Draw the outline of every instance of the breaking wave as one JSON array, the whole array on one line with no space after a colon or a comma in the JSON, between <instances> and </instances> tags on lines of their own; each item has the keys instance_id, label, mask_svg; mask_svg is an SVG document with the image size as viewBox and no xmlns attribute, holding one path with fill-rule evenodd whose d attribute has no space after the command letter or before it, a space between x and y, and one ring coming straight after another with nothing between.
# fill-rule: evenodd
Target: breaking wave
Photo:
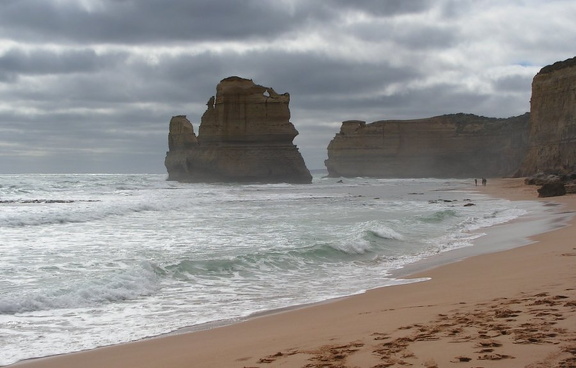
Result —
<instances>
[{"instance_id":1,"label":"breaking wave","mask_svg":"<svg viewBox=\"0 0 576 368\"><path fill-rule=\"evenodd\" d=\"M67 277L71 280L66 284L55 287L46 285L36 290L23 293L19 290L8 290L0 296L0 314L11 314L59 309L89 308L108 303L115 303L135 299L152 294L159 289L159 278L152 266L148 264L144 264L137 269L127 272L107 274L91 278L80 275L71 275Z\"/></svg>"}]
</instances>

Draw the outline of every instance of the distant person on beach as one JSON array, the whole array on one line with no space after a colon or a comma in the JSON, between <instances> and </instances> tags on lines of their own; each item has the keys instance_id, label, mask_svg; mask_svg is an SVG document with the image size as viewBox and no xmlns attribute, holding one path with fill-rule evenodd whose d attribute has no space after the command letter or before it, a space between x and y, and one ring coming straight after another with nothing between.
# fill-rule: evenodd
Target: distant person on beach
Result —
<instances>
[{"instance_id":1,"label":"distant person on beach","mask_svg":"<svg viewBox=\"0 0 576 368\"><path fill-rule=\"evenodd\" d=\"M486 186L487 182L487 179L483 178L482 179L482 185L485 186Z\"/></svg>"},{"instance_id":2,"label":"distant person on beach","mask_svg":"<svg viewBox=\"0 0 576 368\"><path fill-rule=\"evenodd\" d=\"M478 180L476 179L474 179L475 185L476 187L478 184Z\"/></svg>"}]
</instances>

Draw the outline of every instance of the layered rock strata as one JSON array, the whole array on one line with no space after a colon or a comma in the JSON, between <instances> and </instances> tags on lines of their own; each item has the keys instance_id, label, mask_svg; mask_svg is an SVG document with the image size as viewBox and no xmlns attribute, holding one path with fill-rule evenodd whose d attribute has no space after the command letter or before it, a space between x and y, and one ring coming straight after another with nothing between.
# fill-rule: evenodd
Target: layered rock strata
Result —
<instances>
[{"instance_id":1,"label":"layered rock strata","mask_svg":"<svg viewBox=\"0 0 576 368\"><path fill-rule=\"evenodd\" d=\"M325 163L330 176L356 177L360 176L392 178L453 177L483 177L506 176L514 173L525 155L529 114L505 119L488 118L469 114L452 114L417 120L399 120L379 121L368 124L363 121L343 121L340 131L328 145L328 158Z\"/></svg>"},{"instance_id":2,"label":"layered rock strata","mask_svg":"<svg viewBox=\"0 0 576 368\"><path fill-rule=\"evenodd\" d=\"M193 182L222 182L311 183L311 176L298 149L292 141L299 134L290 120L289 93L278 94L273 89L254 84L251 80L238 77L229 77L218 83L216 96L210 98L207 104L207 111L203 114L197 137L190 122L183 116L174 116L170 122L169 147L165 161L170 180Z\"/></svg>"},{"instance_id":3,"label":"layered rock strata","mask_svg":"<svg viewBox=\"0 0 576 368\"><path fill-rule=\"evenodd\" d=\"M552 172L562 174L576 171L576 57L544 67L534 78L532 85L531 110L528 151L517 176L528 176L540 172Z\"/></svg>"}]
</instances>

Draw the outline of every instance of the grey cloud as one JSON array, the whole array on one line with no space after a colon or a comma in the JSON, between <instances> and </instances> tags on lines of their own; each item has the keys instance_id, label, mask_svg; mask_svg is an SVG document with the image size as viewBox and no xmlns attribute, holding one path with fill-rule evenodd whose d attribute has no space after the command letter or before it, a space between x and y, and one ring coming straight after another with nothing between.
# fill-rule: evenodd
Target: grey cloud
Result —
<instances>
[{"instance_id":1,"label":"grey cloud","mask_svg":"<svg viewBox=\"0 0 576 368\"><path fill-rule=\"evenodd\" d=\"M167 42L199 40L244 39L248 37L268 38L290 29L299 18L295 18L279 7L273 6L272 2L246 1L208 1L204 0L184 1L138 0L124 1L104 0L95 4L95 9L85 9L80 2L63 3L40 0L19 0L0 2L0 34L9 37L26 40L45 40L75 43L89 42L102 43Z\"/></svg>"},{"instance_id":2,"label":"grey cloud","mask_svg":"<svg viewBox=\"0 0 576 368\"><path fill-rule=\"evenodd\" d=\"M526 100L518 102L518 98L507 99L505 103L502 96L485 94L474 92L467 92L460 90L458 85L442 83L433 86L391 95L377 94L360 99L353 99L345 101L335 99L323 102L323 109L327 112L323 121L342 121L352 119L364 120L370 122L381 120L400 119L414 119L461 112L496 117L504 117L523 114L528 108L529 91L525 91Z\"/></svg>"},{"instance_id":3,"label":"grey cloud","mask_svg":"<svg viewBox=\"0 0 576 368\"><path fill-rule=\"evenodd\" d=\"M13 72L7 72L6 70L2 70L0 67L0 83L11 84L16 82L18 78L18 75Z\"/></svg>"},{"instance_id":4,"label":"grey cloud","mask_svg":"<svg viewBox=\"0 0 576 368\"><path fill-rule=\"evenodd\" d=\"M29 148L25 154L3 155L3 159L0 163L0 172L7 173L151 173L162 174L166 172L163 166L164 156L152 151L145 154L138 152L126 152L121 154L110 152L94 152L78 150L72 150L65 152L36 150L32 155L27 155Z\"/></svg>"},{"instance_id":5,"label":"grey cloud","mask_svg":"<svg viewBox=\"0 0 576 368\"><path fill-rule=\"evenodd\" d=\"M425 0L412 0L408 1L404 0L388 0L384 1L380 0L358 0L354 1L342 0L333 0L335 1L329 2L327 6L337 6L340 8L356 10L362 10L370 14L381 16L392 16L401 14L405 14L421 12L427 10L431 5L431 1Z\"/></svg>"},{"instance_id":6,"label":"grey cloud","mask_svg":"<svg viewBox=\"0 0 576 368\"><path fill-rule=\"evenodd\" d=\"M409 65L401 68L391 66L384 60L372 63L360 64L331 58L321 54L304 54L277 52L259 52L243 54L226 54L209 65L203 61L185 58L170 61L163 70L170 70L172 82L178 91L190 91L186 96L187 101L198 105L202 108L182 113L189 115L189 119L197 124L205 108L203 104L215 93L216 84L222 79L231 75L237 75L252 79L256 83L271 87L280 93L287 92L291 94L291 108L293 117L318 115L325 119L340 121L348 119L352 111L365 108L382 109L381 105L374 104L373 99L380 97L384 88L391 83L416 79L423 76ZM187 74L186 65L193 60L199 65L207 65L202 73ZM299 122L293 119L295 124Z\"/></svg>"},{"instance_id":7,"label":"grey cloud","mask_svg":"<svg viewBox=\"0 0 576 368\"><path fill-rule=\"evenodd\" d=\"M235 70L234 63L247 66L245 76L254 79L258 83L275 88L279 92L288 92L295 98L301 97L303 101L307 100L339 98L354 99L355 95L372 92L381 89L389 83L416 78L421 75L410 64L401 68L392 66L384 58L370 63L363 63L344 60L317 53L265 52L267 53L253 53L231 57L225 57L227 63L220 68L226 70ZM309 104L308 108L315 108Z\"/></svg>"},{"instance_id":8,"label":"grey cloud","mask_svg":"<svg viewBox=\"0 0 576 368\"><path fill-rule=\"evenodd\" d=\"M0 172L153 172L160 173L164 172L162 163L167 146L167 136L168 118L151 114L139 113L135 109L110 116L93 114L86 115L74 113L67 114L63 113L49 114L37 116L15 115L9 116L5 114L0 115L1 126L17 126L19 130L13 131L1 129L3 136L17 143L9 149L0 146Z\"/></svg>"},{"instance_id":9,"label":"grey cloud","mask_svg":"<svg viewBox=\"0 0 576 368\"><path fill-rule=\"evenodd\" d=\"M222 40L271 39L307 24L312 25L332 19L336 13L351 11L362 11L379 16L388 16L423 11L429 7L429 1L419 0L389 0L385 1L367 0L353 2L337 0L322 2L296 1L290 4L252 0L241 1L185 0L176 1L148 0L103 0L94 4L93 9L85 8L81 2L56 2L41 0L6 0L0 3L0 35L16 39L54 41L74 43L90 42L97 43L149 43L204 40Z\"/></svg>"},{"instance_id":10,"label":"grey cloud","mask_svg":"<svg viewBox=\"0 0 576 368\"><path fill-rule=\"evenodd\" d=\"M439 25L435 26L427 25L420 25L416 24L409 27L400 27L396 25L388 23L369 23L367 24L355 25L349 29L350 34L354 35L359 39L370 42L379 43L385 41L394 43L398 47L405 49L426 50L452 47L458 42L458 29L448 25Z\"/></svg>"},{"instance_id":11,"label":"grey cloud","mask_svg":"<svg viewBox=\"0 0 576 368\"><path fill-rule=\"evenodd\" d=\"M351 100L355 98L355 94L370 93L381 89L389 83L417 78L421 75L410 66L401 68L389 66L385 60L372 63L359 64L336 59L319 54L298 54L283 52L256 52L240 54L230 52L216 56L209 52L198 55L163 56L157 63L152 65L145 62L134 62L128 67L103 74L86 75L59 78L54 85L46 85L43 90L35 91L34 99L38 100L42 95L49 101L56 96L60 97L62 106L76 106L81 102L83 106L92 107L138 102L147 102L157 104L204 104L215 91L216 84L223 78L233 75L254 79L255 83L263 84L274 88L280 92L288 92L306 105L306 100L311 100L315 105L319 100L335 98Z\"/></svg>"},{"instance_id":12,"label":"grey cloud","mask_svg":"<svg viewBox=\"0 0 576 368\"><path fill-rule=\"evenodd\" d=\"M437 49L444 48L442 49L453 47L459 41L457 36L458 30L452 27L440 25L435 27L429 26L415 26L404 30L397 35L396 43L401 45L410 49L425 50Z\"/></svg>"},{"instance_id":13,"label":"grey cloud","mask_svg":"<svg viewBox=\"0 0 576 368\"><path fill-rule=\"evenodd\" d=\"M444 0L440 5L440 10L441 14L444 19L454 19L460 17L473 10L473 6L475 2L474 0Z\"/></svg>"},{"instance_id":14,"label":"grey cloud","mask_svg":"<svg viewBox=\"0 0 576 368\"><path fill-rule=\"evenodd\" d=\"M521 75L512 75L498 78L494 83L495 90L501 92L517 92L524 93L531 89L531 85L533 76Z\"/></svg>"},{"instance_id":15,"label":"grey cloud","mask_svg":"<svg viewBox=\"0 0 576 368\"><path fill-rule=\"evenodd\" d=\"M321 168L327 145L343 120L360 119L369 122L385 119L410 119L460 112L499 117L522 114L529 109L531 77L514 74L491 79L489 70L504 70L519 60L538 65L568 58L565 41L572 35L566 18L552 25L524 20L534 39L502 27L495 38L483 37L492 25L475 24L472 30L459 29L473 11L482 13L474 1L375 0L357 1L334 0L326 1L265 1L111 0L91 1L1 0L0 5L0 156L0 172L165 172L162 162L167 148L168 123L172 115L186 114L197 129L208 98L215 94L216 84L225 77L237 75L291 94L292 121L301 134L295 140L310 168ZM358 56L332 53L331 43L353 38L361 40L354 47L368 46L376 48ZM246 48L244 52L223 49L219 41L232 41L248 46L257 40L258 48ZM469 89L467 78L493 88L492 94ZM348 15L364 12L368 21L344 25ZM302 48L283 51L278 42L302 40ZM334 35L318 50L309 50L317 40L314 36ZM382 91L392 83L403 88L391 95ZM494 23L504 24L505 12L494 12ZM469 60L479 54L476 50L491 50L484 60ZM201 41L207 51L189 50ZM444 80L446 74L462 76L462 80ZM514 1L505 8L529 8ZM551 36L548 27L557 27L563 30ZM383 50L372 60L365 60L375 50ZM417 15L426 11L425 23ZM499 10L499 2L492 1L491 6ZM344 43L333 47L341 53ZM94 4L91 10L81 4Z\"/></svg>"},{"instance_id":16,"label":"grey cloud","mask_svg":"<svg viewBox=\"0 0 576 368\"><path fill-rule=\"evenodd\" d=\"M291 94L292 121L300 132L296 142L312 167L320 167L328 142L338 130L338 126L316 125L325 122L339 122L350 119L361 119L369 122L384 119L425 117L455 112L479 112L489 97L471 93L465 94L458 91L455 85L437 85L432 88L409 91L403 94L385 95L380 91L389 83L417 79L424 76L407 64L405 68L392 67L384 61L371 64L356 64L319 54L292 54L281 52L258 52L239 54L230 52L218 55L207 53L197 55L161 56L156 65L141 61L132 62L129 67L114 70L104 74L64 76L44 86L44 90L29 93L30 104L43 112L39 115L0 116L0 121L9 122L31 132L26 141L28 145L56 151L67 143L68 148L94 148L100 150L98 154L113 158L114 153L124 156L123 150L139 151L146 147L148 160L160 160L165 152L168 121L172 115L187 114L197 130L208 98L215 93L216 84L225 77L236 74L253 79L257 83L275 88L280 93L287 92ZM76 107L94 110L88 114L71 110ZM98 113L96 109L108 109L110 113ZM18 98L26 99L23 90ZM456 105L460 111L454 111Z\"/></svg>"},{"instance_id":17,"label":"grey cloud","mask_svg":"<svg viewBox=\"0 0 576 368\"><path fill-rule=\"evenodd\" d=\"M97 55L95 51L91 49L68 50L62 51L38 50L25 51L21 49L13 48L0 55L0 75L7 75L12 77L5 82L13 82L17 80L18 76L27 75L59 74L80 73L90 73L105 69L113 68L125 59L125 56L118 53L107 54L103 56Z\"/></svg>"}]
</instances>

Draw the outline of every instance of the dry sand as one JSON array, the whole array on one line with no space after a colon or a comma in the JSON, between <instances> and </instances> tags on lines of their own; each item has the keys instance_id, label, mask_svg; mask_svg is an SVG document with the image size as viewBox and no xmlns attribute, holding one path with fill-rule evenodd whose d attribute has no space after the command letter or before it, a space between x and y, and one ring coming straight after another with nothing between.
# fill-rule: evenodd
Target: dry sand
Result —
<instances>
[{"instance_id":1,"label":"dry sand","mask_svg":"<svg viewBox=\"0 0 576 368\"><path fill-rule=\"evenodd\" d=\"M423 282L372 290L364 294L326 303L251 319L237 324L205 331L169 336L77 353L19 363L13 367L139 367L408 367L576 367L576 228L572 219L569 226L533 237L533 244L502 252L477 256L420 273L412 277L431 279ZM536 188L524 186L519 179L489 180L487 187L477 187L478 191L498 197L513 199L536 199ZM563 210L576 211L576 195L552 198L552 201L566 205Z\"/></svg>"}]
</instances>

